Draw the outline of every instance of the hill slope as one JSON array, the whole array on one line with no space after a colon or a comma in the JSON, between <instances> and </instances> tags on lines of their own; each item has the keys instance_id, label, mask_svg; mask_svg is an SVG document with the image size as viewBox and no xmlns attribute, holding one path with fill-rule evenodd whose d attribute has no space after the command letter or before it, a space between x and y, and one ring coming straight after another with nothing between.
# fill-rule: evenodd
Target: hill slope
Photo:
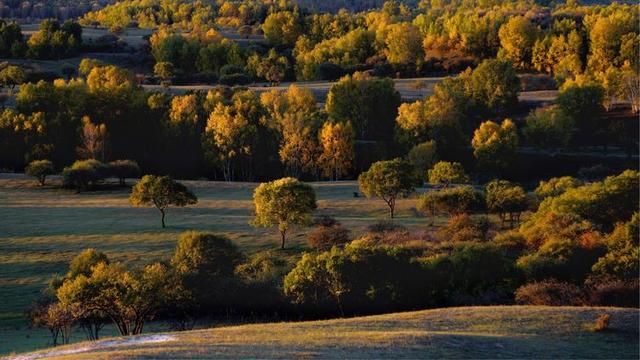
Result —
<instances>
[{"instance_id":1,"label":"hill slope","mask_svg":"<svg viewBox=\"0 0 640 360\"><path fill-rule=\"evenodd\" d=\"M441 309L344 319L310 322L245 325L103 341L96 343L84 343L26 355L18 358L27 359L49 357L69 359L124 358L279 358L476 358L638 358L638 322L639 314L638 309L561 307L496 306ZM590 328L598 314L609 313L611 320L609 331L593 332Z\"/></svg>"}]
</instances>

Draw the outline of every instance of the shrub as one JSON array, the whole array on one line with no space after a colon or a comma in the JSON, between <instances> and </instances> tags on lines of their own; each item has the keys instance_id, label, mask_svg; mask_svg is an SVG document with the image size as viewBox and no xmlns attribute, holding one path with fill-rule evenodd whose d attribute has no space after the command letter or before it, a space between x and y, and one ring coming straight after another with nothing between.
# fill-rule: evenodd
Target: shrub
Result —
<instances>
[{"instance_id":1,"label":"shrub","mask_svg":"<svg viewBox=\"0 0 640 360\"><path fill-rule=\"evenodd\" d=\"M140 169L136 161L128 160L117 160L111 162L108 164L110 173L113 176L119 179L120 186L125 186L126 178L138 178L140 175Z\"/></svg>"},{"instance_id":2,"label":"shrub","mask_svg":"<svg viewBox=\"0 0 640 360\"><path fill-rule=\"evenodd\" d=\"M36 160L29 163L25 169L25 173L30 176L37 178L40 185L43 186L45 185L46 177L54 173L54 168L52 162L48 160Z\"/></svg>"},{"instance_id":3,"label":"shrub","mask_svg":"<svg viewBox=\"0 0 640 360\"><path fill-rule=\"evenodd\" d=\"M307 235L307 241L310 247L319 250L327 250L334 246L340 246L350 242L349 230L338 224L328 226L318 226Z\"/></svg>"},{"instance_id":4,"label":"shrub","mask_svg":"<svg viewBox=\"0 0 640 360\"><path fill-rule=\"evenodd\" d=\"M367 231L374 233L383 233L396 231L407 230L404 226L395 223L391 221L386 220L382 220L368 226Z\"/></svg>"},{"instance_id":5,"label":"shrub","mask_svg":"<svg viewBox=\"0 0 640 360\"><path fill-rule=\"evenodd\" d=\"M589 305L598 306L632 307L635 308L640 307L640 300L638 295L640 290L640 283L638 279L628 280L623 280L608 278L600 278L596 280L587 281L587 293Z\"/></svg>"},{"instance_id":6,"label":"shrub","mask_svg":"<svg viewBox=\"0 0 640 360\"><path fill-rule=\"evenodd\" d=\"M429 271L434 283L439 285L434 291L447 299L447 295L454 289L458 300L457 305L478 303L489 292L493 293L490 302L495 303L510 301L514 289L519 285L521 277L508 253L503 249L493 244L487 243L462 243L454 246L451 253L439 255L425 260L424 265ZM452 299L445 300L450 303Z\"/></svg>"},{"instance_id":7,"label":"shrub","mask_svg":"<svg viewBox=\"0 0 640 360\"><path fill-rule=\"evenodd\" d=\"M454 215L462 214L481 209L484 201L481 194L473 189L471 186L459 186L461 187L448 188L437 191L431 191L427 192L420 197L417 208L423 212L428 212L434 217L438 212Z\"/></svg>"},{"instance_id":8,"label":"shrub","mask_svg":"<svg viewBox=\"0 0 640 360\"><path fill-rule=\"evenodd\" d=\"M486 241L488 232L491 224L486 217L475 219L466 214L460 214L451 217L445 226L438 230L438 235L441 241L461 242L468 241Z\"/></svg>"},{"instance_id":9,"label":"shrub","mask_svg":"<svg viewBox=\"0 0 640 360\"><path fill-rule=\"evenodd\" d=\"M74 188L78 191L85 190L92 186L95 186L96 183L105 178L107 171L107 167L102 163L94 159L78 161L73 163L71 167L65 167L62 173L64 186Z\"/></svg>"},{"instance_id":10,"label":"shrub","mask_svg":"<svg viewBox=\"0 0 640 360\"><path fill-rule=\"evenodd\" d=\"M578 286L568 283L555 280L547 280L540 282L536 282L527 284L517 289L515 293L515 299L518 304L529 305L567 306L579 306L585 303L583 294L581 290Z\"/></svg>"},{"instance_id":11,"label":"shrub","mask_svg":"<svg viewBox=\"0 0 640 360\"><path fill-rule=\"evenodd\" d=\"M218 82L223 85L231 86L238 85L245 85L250 83L250 80L248 76L244 74L238 73L235 74L223 75L219 78Z\"/></svg>"}]
</instances>

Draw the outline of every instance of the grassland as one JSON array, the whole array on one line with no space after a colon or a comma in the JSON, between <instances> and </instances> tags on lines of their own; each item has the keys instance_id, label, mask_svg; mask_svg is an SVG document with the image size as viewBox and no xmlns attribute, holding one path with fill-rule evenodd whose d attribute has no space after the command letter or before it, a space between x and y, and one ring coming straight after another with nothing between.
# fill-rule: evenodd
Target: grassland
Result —
<instances>
[{"instance_id":1,"label":"grassland","mask_svg":"<svg viewBox=\"0 0 640 360\"><path fill-rule=\"evenodd\" d=\"M267 249L277 249L279 242L276 229L256 229L249 225L252 215L252 192L257 184L185 181L198 197L200 202L195 206L181 209L170 209L167 218L168 229L161 229L159 213L153 208L132 208L128 202L129 189L116 188L79 194L53 186L38 187L33 180L19 174L0 174L0 335L0 354L12 351L26 351L47 345L47 330L28 329L24 312L53 275L65 273L70 259L81 250L92 247L107 253L112 259L134 265L170 258L179 234L187 230L210 231L227 235L243 250L249 253ZM313 183L317 192L319 208L316 213L335 216L357 236L370 224L387 217L387 206L380 200L352 197L357 188L356 182ZM414 229L426 227L427 221L415 212L415 199L399 200L397 222ZM287 252L297 254L306 248L304 236L305 229L298 229L291 234ZM83 339L81 333L73 339ZM58 185L56 178L51 184Z\"/></svg>"},{"instance_id":2,"label":"grassland","mask_svg":"<svg viewBox=\"0 0 640 360\"><path fill-rule=\"evenodd\" d=\"M33 359L39 356L61 359L103 359L252 358L514 358L601 358L638 359L638 309L558 307L501 306L496 307L473 307L441 309L326 321L245 325L169 334L164 337L164 342L144 343L145 337L139 339L140 343L125 340L73 345L45 352L26 355L24 359ZM598 315L605 313L612 317L609 330L594 333L592 326Z\"/></svg>"}]
</instances>

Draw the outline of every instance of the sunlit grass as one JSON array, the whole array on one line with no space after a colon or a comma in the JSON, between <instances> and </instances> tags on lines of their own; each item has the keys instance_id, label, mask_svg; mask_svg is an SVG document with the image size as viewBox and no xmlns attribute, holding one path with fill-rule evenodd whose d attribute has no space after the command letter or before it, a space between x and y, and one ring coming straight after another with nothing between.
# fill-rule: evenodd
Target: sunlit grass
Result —
<instances>
[{"instance_id":1,"label":"sunlit grass","mask_svg":"<svg viewBox=\"0 0 640 360\"><path fill-rule=\"evenodd\" d=\"M496 306L441 309L344 319L310 322L261 324L225 327L172 334L176 339L163 343L130 345L58 357L62 359L99 358L119 359L140 358L172 359L177 358L308 358L462 358L614 358L621 359L638 358L638 309L560 307ZM602 312L610 313L612 321L610 331L599 333L589 330L588 326Z\"/></svg>"}]
</instances>

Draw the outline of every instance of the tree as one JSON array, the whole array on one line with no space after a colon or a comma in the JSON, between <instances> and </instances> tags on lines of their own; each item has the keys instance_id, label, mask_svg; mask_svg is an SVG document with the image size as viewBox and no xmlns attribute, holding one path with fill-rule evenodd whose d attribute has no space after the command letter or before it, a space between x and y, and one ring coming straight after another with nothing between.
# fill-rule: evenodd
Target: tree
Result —
<instances>
[{"instance_id":1,"label":"tree","mask_svg":"<svg viewBox=\"0 0 640 360\"><path fill-rule=\"evenodd\" d=\"M100 67L105 65L102 61L95 59L88 58L84 58L80 61L78 69L78 73L84 77L87 77L93 69L93 68Z\"/></svg>"},{"instance_id":2,"label":"tree","mask_svg":"<svg viewBox=\"0 0 640 360\"><path fill-rule=\"evenodd\" d=\"M303 31L301 21L300 22L298 12L283 11L271 13L264 21L262 28L265 37L268 42L273 45L294 45L296 41Z\"/></svg>"},{"instance_id":3,"label":"tree","mask_svg":"<svg viewBox=\"0 0 640 360\"><path fill-rule=\"evenodd\" d=\"M108 134L106 124L93 124L88 116L84 116L82 120L83 124L81 138L81 145L77 150L78 154L85 159L98 159L104 162L105 159L106 145Z\"/></svg>"},{"instance_id":4,"label":"tree","mask_svg":"<svg viewBox=\"0 0 640 360\"><path fill-rule=\"evenodd\" d=\"M471 143L474 150L474 154L480 165L488 170L500 172L509 168L515 158L518 142L517 130L515 124L509 119L505 119L499 126L496 122L489 121L483 122L475 132Z\"/></svg>"},{"instance_id":5,"label":"tree","mask_svg":"<svg viewBox=\"0 0 640 360\"><path fill-rule=\"evenodd\" d=\"M63 180L63 185L70 187L74 187L78 192L89 188L105 178L107 173L105 165L99 161L94 159L87 159L89 160L78 161L74 162L70 167L65 167L62 172Z\"/></svg>"},{"instance_id":6,"label":"tree","mask_svg":"<svg viewBox=\"0 0 640 360\"><path fill-rule=\"evenodd\" d=\"M466 84L468 91L472 96L474 100L486 110L493 113L498 113L510 110L517 105L520 88L520 82L514 69L509 61L495 60L485 60L473 71Z\"/></svg>"},{"instance_id":7,"label":"tree","mask_svg":"<svg viewBox=\"0 0 640 360\"><path fill-rule=\"evenodd\" d=\"M435 162L437 149L436 142L432 140L424 142L417 145L412 148L407 155L407 159L411 164L415 170L416 178L422 180L423 176L427 173L427 170L431 168Z\"/></svg>"},{"instance_id":8,"label":"tree","mask_svg":"<svg viewBox=\"0 0 640 360\"><path fill-rule=\"evenodd\" d=\"M570 176L564 176L562 177L552 178L547 181L540 181L539 186L535 189L535 193L540 199L544 199L548 197L553 197L558 196L562 194L568 190L574 188L584 185L583 181L577 179Z\"/></svg>"},{"instance_id":9,"label":"tree","mask_svg":"<svg viewBox=\"0 0 640 360\"><path fill-rule=\"evenodd\" d=\"M145 322L155 315L167 300L175 285L171 280L168 267L158 263L146 266L139 272L129 272L121 264L107 264L103 262L93 267L90 276L79 275L73 279L66 280L57 291L57 297L62 306L75 306L85 311L100 311L110 318L122 336L135 335L142 333Z\"/></svg>"},{"instance_id":10,"label":"tree","mask_svg":"<svg viewBox=\"0 0 640 360\"><path fill-rule=\"evenodd\" d=\"M457 187L443 189L438 191L429 191L423 194L420 198L417 207L418 211L429 212L433 218L437 212L443 212L452 215L458 215L467 213L474 210L480 209L483 201L481 194L474 190L472 186L465 185Z\"/></svg>"},{"instance_id":11,"label":"tree","mask_svg":"<svg viewBox=\"0 0 640 360\"><path fill-rule=\"evenodd\" d=\"M329 117L335 121L352 122L357 140L391 140L398 108L400 104L400 95L395 89L392 79L375 79L370 77L365 73L356 72L352 76L348 75L342 78L331 87L327 96L326 109Z\"/></svg>"},{"instance_id":12,"label":"tree","mask_svg":"<svg viewBox=\"0 0 640 360\"><path fill-rule=\"evenodd\" d=\"M197 197L181 183L175 181L168 176L163 176L145 175L133 188L132 192L129 198L130 203L134 206L144 206L153 205L161 212L161 218L162 228L165 228L165 214L167 209L171 206L183 207L197 203Z\"/></svg>"},{"instance_id":13,"label":"tree","mask_svg":"<svg viewBox=\"0 0 640 360\"><path fill-rule=\"evenodd\" d=\"M525 192L523 188L508 181L504 180L493 180L485 186L487 208L492 212L498 214L501 220L503 227L508 215L512 229L516 222L520 221L520 214L528 208L528 200Z\"/></svg>"},{"instance_id":14,"label":"tree","mask_svg":"<svg viewBox=\"0 0 640 360\"><path fill-rule=\"evenodd\" d=\"M511 17L511 19L500 27L499 34L501 48L498 54L500 58L510 61L518 68L525 69L529 67L531 63L532 49L538 35L538 29L524 16Z\"/></svg>"},{"instance_id":15,"label":"tree","mask_svg":"<svg viewBox=\"0 0 640 360\"><path fill-rule=\"evenodd\" d=\"M526 119L526 124L523 132L529 144L541 148L548 148L553 149L559 147L564 147L568 145L572 137L574 129L574 123L572 118L559 108L555 107L541 108L536 109L529 114Z\"/></svg>"},{"instance_id":16,"label":"tree","mask_svg":"<svg viewBox=\"0 0 640 360\"><path fill-rule=\"evenodd\" d=\"M174 73L174 65L170 62L157 62L154 66L154 74L158 77L164 81L170 81L172 77L173 79Z\"/></svg>"},{"instance_id":17,"label":"tree","mask_svg":"<svg viewBox=\"0 0 640 360\"><path fill-rule=\"evenodd\" d=\"M48 160L36 160L29 163L25 169L25 173L30 176L37 178L40 185L43 186L45 185L46 177L53 174L54 170L53 163Z\"/></svg>"},{"instance_id":18,"label":"tree","mask_svg":"<svg viewBox=\"0 0 640 360\"><path fill-rule=\"evenodd\" d=\"M364 195L368 197L380 197L386 202L390 210L390 216L393 220L395 210L396 198L406 196L414 191L415 180L413 177L413 169L409 163L400 159L393 160L376 162L365 172L361 173L358 179L359 186Z\"/></svg>"},{"instance_id":19,"label":"tree","mask_svg":"<svg viewBox=\"0 0 640 360\"><path fill-rule=\"evenodd\" d=\"M596 274L613 276L622 279L636 279L639 270L640 258L640 240L639 236L640 224L640 216L636 212L629 221L625 223L618 223L611 234L606 237L607 253L602 257L593 266L593 270Z\"/></svg>"},{"instance_id":20,"label":"tree","mask_svg":"<svg viewBox=\"0 0 640 360\"><path fill-rule=\"evenodd\" d=\"M69 265L69 269L66 275L66 278L71 279L75 278L80 275L87 276L91 276L92 271L93 267L101 263L109 264L110 262L106 254L93 248L89 248L84 250L74 257L71 261Z\"/></svg>"},{"instance_id":21,"label":"tree","mask_svg":"<svg viewBox=\"0 0 640 360\"><path fill-rule=\"evenodd\" d=\"M120 186L126 186L126 178L138 178L140 175L140 168L136 161L130 160L116 160L108 163L109 170L112 175L119 179Z\"/></svg>"},{"instance_id":22,"label":"tree","mask_svg":"<svg viewBox=\"0 0 640 360\"><path fill-rule=\"evenodd\" d=\"M277 85L284 79L286 74L290 67L289 62L286 57L282 56L278 56L274 49L271 49L266 57L262 58L257 68L257 75L269 81L272 86Z\"/></svg>"},{"instance_id":23,"label":"tree","mask_svg":"<svg viewBox=\"0 0 640 360\"><path fill-rule=\"evenodd\" d=\"M329 177L332 180L336 181L342 176L346 175L351 167L354 159L354 132L351 123L337 123L325 122L319 134L321 152L318 161L323 170L324 175Z\"/></svg>"},{"instance_id":24,"label":"tree","mask_svg":"<svg viewBox=\"0 0 640 360\"><path fill-rule=\"evenodd\" d=\"M22 84L26 79L26 75L24 71L20 66L9 65L0 71L0 85L4 87L4 86L8 86L12 90L18 85Z\"/></svg>"},{"instance_id":25,"label":"tree","mask_svg":"<svg viewBox=\"0 0 640 360\"><path fill-rule=\"evenodd\" d=\"M310 223L312 213L316 208L316 198L314 189L310 186L293 178L284 178L270 182L260 184L254 192L255 217L252 223L254 226L265 227L277 226L281 236L281 249L285 249L286 234L289 229L294 225L304 226Z\"/></svg>"},{"instance_id":26,"label":"tree","mask_svg":"<svg viewBox=\"0 0 640 360\"><path fill-rule=\"evenodd\" d=\"M263 113L263 109L257 96L252 91L244 91L233 94L232 104L226 105L222 103L218 103L209 117L206 127L206 135L210 140L218 152L219 159L223 164L223 173L226 181L232 181L234 178L234 163L239 156L251 154L254 137L258 129L258 124Z\"/></svg>"},{"instance_id":27,"label":"tree","mask_svg":"<svg viewBox=\"0 0 640 360\"><path fill-rule=\"evenodd\" d=\"M563 86L556 100L559 108L572 119L574 124L580 131L580 139L590 139L596 137L599 130L602 130L602 125L599 121L603 109L603 105L604 90L601 85L595 83L575 84L566 82Z\"/></svg>"},{"instance_id":28,"label":"tree","mask_svg":"<svg viewBox=\"0 0 640 360\"><path fill-rule=\"evenodd\" d=\"M233 277L235 268L242 260L242 254L232 242L226 237L208 233L190 231L181 234L171 261L171 265L181 280L183 289L188 292L187 297L193 299L199 311L211 311L213 307L220 304L228 289L227 280ZM184 306L190 304L178 304Z\"/></svg>"},{"instance_id":29,"label":"tree","mask_svg":"<svg viewBox=\"0 0 640 360\"><path fill-rule=\"evenodd\" d=\"M427 175L429 183L433 185L442 185L445 189L451 184L462 184L469 183L470 179L465 172L463 167L460 163L441 161L434 165L432 169L429 169Z\"/></svg>"},{"instance_id":30,"label":"tree","mask_svg":"<svg viewBox=\"0 0 640 360\"><path fill-rule=\"evenodd\" d=\"M414 65L423 61L424 53L422 46L422 36L417 28L409 22L390 25L385 39L386 47L386 56L390 63L395 64L399 64Z\"/></svg>"}]
</instances>

